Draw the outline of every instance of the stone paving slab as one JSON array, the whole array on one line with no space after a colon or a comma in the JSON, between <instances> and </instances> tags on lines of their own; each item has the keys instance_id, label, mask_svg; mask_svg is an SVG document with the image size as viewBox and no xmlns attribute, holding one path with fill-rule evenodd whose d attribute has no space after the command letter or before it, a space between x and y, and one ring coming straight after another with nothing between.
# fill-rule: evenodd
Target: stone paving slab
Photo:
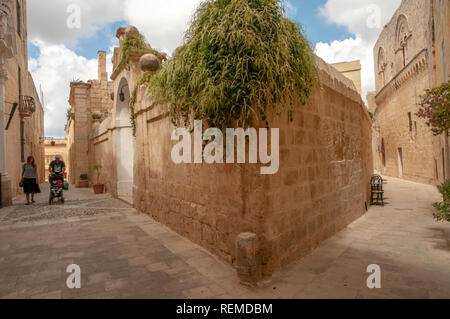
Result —
<instances>
[{"instance_id":1,"label":"stone paving slab","mask_svg":"<svg viewBox=\"0 0 450 319\"><path fill-rule=\"evenodd\" d=\"M0 209L0 298L74 299L137 298L262 298L266 299L279 298L450 298L450 262L449 223L439 223L433 220L431 203L440 199L434 187L389 178L386 187L389 204L384 207L371 207L368 213L307 256L263 281L259 288L248 288L239 284L234 269L192 243L145 215L140 214L122 201L106 195L95 196L91 190L75 189L66 194L66 205L46 206L47 193L37 195L37 204L26 208L22 199L17 200L12 208ZM380 265L382 273L382 289L367 289L367 267L370 263ZM81 289L68 289L66 267L74 263L81 267Z\"/></svg>"},{"instance_id":2,"label":"stone paving slab","mask_svg":"<svg viewBox=\"0 0 450 319\"><path fill-rule=\"evenodd\" d=\"M368 213L322 245L308 256L298 261L274 275L262 290L272 292L281 298L450 298L450 246L445 235L450 232L450 223L434 221L432 203L441 200L440 195L435 187L405 181L387 177L385 189L389 204L384 207L378 206L371 207ZM381 289L369 289L366 283L368 276L367 267L372 264L378 264L381 269Z\"/></svg>"},{"instance_id":3,"label":"stone paving slab","mask_svg":"<svg viewBox=\"0 0 450 319\"><path fill-rule=\"evenodd\" d=\"M223 263L201 248L193 244L147 216L140 214L122 201L106 195L94 196L90 190L76 189L66 192L66 205L56 205L51 207L45 206L46 193L36 196L37 203L32 206L24 206L23 198L16 201L14 208L0 211L0 298L36 298L40 299L81 298L101 299L106 298L220 298L226 296L244 296L248 293L258 294L256 289L252 290L239 285L233 268ZM70 274L65 271L69 264L78 264L81 269L81 289L68 289L65 282Z\"/></svg>"}]
</instances>

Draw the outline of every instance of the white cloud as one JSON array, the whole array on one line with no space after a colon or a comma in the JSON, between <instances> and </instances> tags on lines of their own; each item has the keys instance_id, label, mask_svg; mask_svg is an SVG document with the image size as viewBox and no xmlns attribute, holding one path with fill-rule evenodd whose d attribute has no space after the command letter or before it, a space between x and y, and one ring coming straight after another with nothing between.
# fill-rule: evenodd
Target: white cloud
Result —
<instances>
[{"instance_id":1,"label":"white cloud","mask_svg":"<svg viewBox=\"0 0 450 319\"><path fill-rule=\"evenodd\" d=\"M171 52L182 43L183 35L189 24L191 17L201 0L94 0L30 0L28 4L29 39L33 41L37 39L42 40L48 43L58 44L62 43L74 45L80 38L92 36L101 26L111 22L124 21L130 25L135 25L142 32L153 47L162 49ZM70 5L77 5L80 9L80 28L69 28L67 21L74 12L67 12Z\"/></svg>"},{"instance_id":2,"label":"white cloud","mask_svg":"<svg viewBox=\"0 0 450 319\"><path fill-rule=\"evenodd\" d=\"M28 0L29 40L37 45L42 50L38 59L30 60L30 68L37 86L42 85L44 91L46 106L49 111L46 115L46 135L63 135L63 123L65 123L65 113L68 106L69 82L74 78L81 78L82 80L95 79L97 75L96 59L89 60L78 55L66 47L75 45L79 39L92 36L104 25L118 21L138 27L152 46L170 53L182 43L184 33L195 9L201 0L62 0ZM372 49L381 28L390 18L401 0L329 0L320 11L328 22L346 26L354 34L355 38L329 43L318 43L315 52L329 63L360 59L363 66L362 75L363 95L374 87L372 53ZM71 29L67 27L67 20L71 14L66 11L71 4L78 5L81 11L80 29ZM373 12L373 3L378 6L380 14L380 28L369 28L367 22ZM289 0L285 0L284 4L288 14L295 9Z\"/></svg>"},{"instance_id":3,"label":"white cloud","mask_svg":"<svg viewBox=\"0 0 450 319\"><path fill-rule=\"evenodd\" d=\"M347 27L349 31L355 35L355 37L339 41L334 41L330 44L320 42L316 44L315 52L327 62L332 63L356 60L361 60L362 68L362 92L364 100L368 91L373 91L375 88L374 81L373 48L381 31L384 26L390 19L400 4L401 0L328 0L326 4L320 9L320 13L329 23L333 23Z\"/></svg>"},{"instance_id":4,"label":"white cloud","mask_svg":"<svg viewBox=\"0 0 450 319\"><path fill-rule=\"evenodd\" d=\"M40 48L40 56L29 61L30 70L37 86L42 85L45 97L45 106L47 110L45 117L46 135L51 136L59 136L64 135L64 126L70 89L70 81L76 78L84 81L97 78L97 62L95 58L90 60L78 55L66 46L75 45L79 39L91 37L104 25L118 21L124 21L128 24L138 27L152 46L170 53L182 43L184 31L186 30L192 15L200 0L95 0L29 0L28 5L28 26L29 40ZM68 12L69 5L78 5L80 9L80 29L72 29L67 26L67 20L73 12ZM107 58L109 70L111 68L112 47Z\"/></svg>"},{"instance_id":5,"label":"white cloud","mask_svg":"<svg viewBox=\"0 0 450 319\"><path fill-rule=\"evenodd\" d=\"M29 38L32 42L38 39L53 44L58 44L62 43L74 45L79 38L92 36L103 25L111 22L123 20L123 11L124 9L122 0L56 0L28 0L28 30ZM73 12L68 12L69 5L78 5L80 9L80 28L69 28L67 22Z\"/></svg>"},{"instance_id":6,"label":"white cloud","mask_svg":"<svg viewBox=\"0 0 450 319\"><path fill-rule=\"evenodd\" d=\"M135 26L143 33L149 43L155 48L163 50L169 53L173 52L176 48L182 44L184 33L188 27L193 13L201 0L150 0L126 0L124 5L126 10L124 12L126 21Z\"/></svg>"},{"instance_id":7,"label":"white cloud","mask_svg":"<svg viewBox=\"0 0 450 319\"><path fill-rule=\"evenodd\" d=\"M35 40L34 44L39 47L41 54L37 59L30 59L29 62L30 71L36 84L41 85L44 92L45 106L46 111L45 116L46 136L64 136L64 126L66 122L66 111L69 106L68 102L70 89L70 82L75 79L84 81L97 78L97 59L87 59L75 53L62 44L57 45L47 43L41 40ZM112 68L111 63L107 64L110 73ZM111 57L111 51L108 56Z\"/></svg>"}]
</instances>

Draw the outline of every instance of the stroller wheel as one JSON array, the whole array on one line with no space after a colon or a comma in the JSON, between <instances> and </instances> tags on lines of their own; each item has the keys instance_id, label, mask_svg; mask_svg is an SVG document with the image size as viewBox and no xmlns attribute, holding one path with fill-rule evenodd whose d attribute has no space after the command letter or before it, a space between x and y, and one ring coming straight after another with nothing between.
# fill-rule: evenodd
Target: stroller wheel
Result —
<instances>
[{"instance_id":1,"label":"stroller wheel","mask_svg":"<svg viewBox=\"0 0 450 319\"><path fill-rule=\"evenodd\" d=\"M65 202L65 201L64 197L61 197L61 203L64 204Z\"/></svg>"},{"instance_id":2,"label":"stroller wheel","mask_svg":"<svg viewBox=\"0 0 450 319\"><path fill-rule=\"evenodd\" d=\"M52 205L52 199L49 199L49 205Z\"/></svg>"}]
</instances>

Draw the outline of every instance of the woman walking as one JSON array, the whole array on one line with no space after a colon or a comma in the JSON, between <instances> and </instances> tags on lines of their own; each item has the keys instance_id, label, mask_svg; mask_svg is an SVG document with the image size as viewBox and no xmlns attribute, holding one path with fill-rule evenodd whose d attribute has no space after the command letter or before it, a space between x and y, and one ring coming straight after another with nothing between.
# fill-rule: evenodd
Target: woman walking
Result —
<instances>
[{"instance_id":1,"label":"woman walking","mask_svg":"<svg viewBox=\"0 0 450 319\"><path fill-rule=\"evenodd\" d=\"M37 180L38 176L37 169L37 165L35 164L35 160L33 156L28 156L27 163L23 165L22 180L21 184L22 184L24 191L26 195L27 203L26 205L30 205L30 204L35 202L34 199L34 195L40 193L40 189ZM31 203L30 200L30 194L31 196Z\"/></svg>"}]
</instances>

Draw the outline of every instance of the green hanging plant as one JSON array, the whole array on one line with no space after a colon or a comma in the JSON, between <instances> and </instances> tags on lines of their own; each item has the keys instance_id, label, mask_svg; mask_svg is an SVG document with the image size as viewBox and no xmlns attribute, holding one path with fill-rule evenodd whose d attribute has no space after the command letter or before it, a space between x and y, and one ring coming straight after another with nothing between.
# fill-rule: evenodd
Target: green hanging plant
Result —
<instances>
[{"instance_id":1,"label":"green hanging plant","mask_svg":"<svg viewBox=\"0 0 450 319\"><path fill-rule=\"evenodd\" d=\"M134 138L136 135L136 120L135 109L135 105L137 98L137 90L143 85L148 85L150 82L151 77L154 75L154 72L145 72L140 79L136 84L131 94L129 106L130 120L132 126L133 134Z\"/></svg>"},{"instance_id":2,"label":"green hanging plant","mask_svg":"<svg viewBox=\"0 0 450 319\"><path fill-rule=\"evenodd\" d=\"M166 54L158 51L150 47L145 41L143 35L136 31L132 31L125 34L124 38L121 42L120 48L121 50L121 60L118 67L123 67L128 70L130 69L130 63L131 53L136 51L146 53L151 53L155 55L161 62L166 60Z\"/></svg>"},{"instance_id":3,"label":"green hanging plant","mask_svg":"<svg viewBox=\"0 0 450 319\"><path fill-rule=\"evenodd\" d=\"M291 120L296 100L305 105L319 78L314 55L310 45L297 24L287 18L279 0L206 0L199 7L194 15L193 22L186 34L185 44L177 49L172 57L156 75L150 78L148 84L150 92L161 99L169 102L170 115L174 124L187 126L192 115L197 119L203 119L211 127L226 128L235 123L242 127L250 127L252 120L255 116L268 124L268 113L278 115L286 112Z\"/></svg>"},{"instance_id":4,"label":"green hanging plant","mask_svg":"<svg viewBox=\"0 0 450 319\"><path fill-rule=\"evenodd\" d=\"M125 68L126 70L130 70L130 61L132 52L141 52L142 54L149 53L153 54L157 57L161 64L167 59L167 55L152 48L145 42L143 35L138 32L134 31L135 32L129 32L125 34L124 38L121 42L121 60L119 64L119 68ZM155 72L145 72L142 76L133 89L130 99L129 107L130 119L131 124L133 129L133 136L136 136L136 123L135 106L137 94L139 87L145 84L149 84L149 79L153 76Z\"/></svg>"}]
</instances>

